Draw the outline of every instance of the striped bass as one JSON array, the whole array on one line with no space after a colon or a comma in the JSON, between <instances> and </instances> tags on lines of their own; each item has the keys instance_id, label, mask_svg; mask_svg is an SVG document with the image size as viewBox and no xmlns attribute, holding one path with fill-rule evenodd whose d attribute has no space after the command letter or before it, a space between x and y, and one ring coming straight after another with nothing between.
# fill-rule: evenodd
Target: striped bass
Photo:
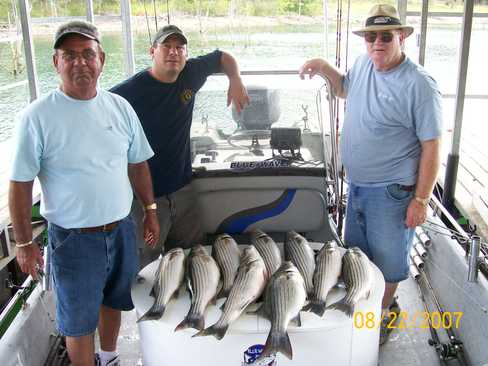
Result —
<instances>
[{"instance_id":1,"label":"striped bass","mask_svg":"<svg viewBox=\"0 0 488 366\"><path fill-rule=\"evenodd\" d=\"M161 259L156 274L156 276L152 291L156 300L153 305L138 321L139 322L147 320L156 320L161 318L164 313L167 304L171 298L173 298L184 279L184 263L185 257L183 249L179 248L175 248L168 251Z\"/></svg>"},{"instance_id":2,"label":"striped bass","mask_svg":"<svg viewBox=\"0 0 488 366\"><path fill-rule=\"evenodd\" d=\"M329 242L322 247L316 258L316 267L313 278L314 288L313 294L308 305L303 310L309 310L321 317L324 313L326 308L326 299L329 292L337 283L341 274L342 258L342 253L336 242Z\"/></svg>"},{"instance_id":3,"label":"striped bass","mask_svg":"<svg viewBox=\"0 0 488 366\"><path fill-rule=\"evenodd\" d=\"M233 285L239 266L241 254L239 247L233 238L227 234L223 234L218 236L213 245L212 250L212 255L215 259L220 269L222 276L222 288L217 297L220 298L227 297Z\"/></svg>"},{"instance_id":4,"label":"striped bass","mask_svg":"<svg viewBox=\"0 0 488 366\"><path fill-rule=\"evenodd\" d=\"M288 325L293 318L297 319L300 325L299 314L306 300L306 292L304 280L298 270L292 262L288 261L283 263L271 278L266 288L263 309L260 313L266 316L271 321L271 327L262 353L259 359L267 357L278 352L283 353L287 358L292 359L293 355L291 344L287 331Z\"/></svg>"},{"instance_id":5,"label":"striped bass","mask_svg":"<svg viewBox=\"0 0 488 366\"><path fill-rule=\"evenodd\" d=\"M181 330L187 328L194 328L199 330L203 329L205 324L204 317L205 310L211 301L215 301L220 279L220 272L216 262L206 251L203 246L197 245L191 249L190 253L187 259L187 285L189 289L191 298L191 304L189 312L185 318L175 329L175 331Z\"/></svg>"},{"instance_id":6,"label":"striped bass","mask_svg":"<svg viewBox=\"0 0 488 366\"><path fill-rule=\"evenodd\" d=\"M313 277L315 269L315 257L313 251L305 238L294 231L291 231L286 234L285 247L285 259L292 262L298 269L304 280L307 292L307 297L311 298L313 294Z\"/></svg>"},{"instance_id":7,"label":"striped bass","mask_svg":"<svg viewBox=\"0 0 488 366\"><path fill-rule=\"evenodd\" d=\"M373 275L370 262L367 256L359 248L355 247L347 250L343 257L342 264L342 274L346 287L346 294L344 298L338 302L330 306L330 308L344 311L348 316L352 317L355 306L359 300L368 298L373 285Z\"/></svg>"},{"instance_id":8,"label":"striped bass","mask_svg":"<svg viewBox=\"0 0 488 366\"><path fill-rule=\"evenodd\" d=\"M266 268L263 260L257 250L254 246L247 246L243 251L240 264L235 282L223 307L223 311L219 319L214 325L199 332L193 336L199 336L214 335L218 340L223 338L230 324L236 320L246 308L262 294L266 283L267 275Z\"/></svg>"},{"instance_id":9,"label":"striped bass","mask_svg":"<svg viewBox=\"0 0 488 366\"><path fill-rule=\"evenodd\" d=\"M256 230L251 233L251 242L256 248L263 259L268 273L268 276L272 276L275 272L281 265L282 262L281 253L279 249L273 239L261 230Z\"/></svg>"}]
</instances>

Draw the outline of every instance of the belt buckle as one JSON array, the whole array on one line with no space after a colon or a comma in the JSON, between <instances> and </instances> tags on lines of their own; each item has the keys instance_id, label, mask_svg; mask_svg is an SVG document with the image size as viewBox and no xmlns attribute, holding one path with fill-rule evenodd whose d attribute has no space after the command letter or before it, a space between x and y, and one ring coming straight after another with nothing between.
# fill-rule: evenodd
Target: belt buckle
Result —
<instances>
[{"instance_id":1,"label":"belt buckle","mask_svg":"<svg viewBox=\"0 0 488 366\"><path fill-rule=\"evenodd\" d=\"M109 225L111 224L104 224L102 227L102 232L109 232L110 230Z\"/></svg>"}]
</instances>

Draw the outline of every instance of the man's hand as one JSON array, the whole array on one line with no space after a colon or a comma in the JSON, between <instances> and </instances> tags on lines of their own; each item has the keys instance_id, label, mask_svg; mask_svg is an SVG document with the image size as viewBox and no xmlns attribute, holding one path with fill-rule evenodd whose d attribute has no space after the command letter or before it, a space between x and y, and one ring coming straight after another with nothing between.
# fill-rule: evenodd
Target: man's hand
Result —
<instances>
[{"instance_id":1,"label":"man's hand","mask_svg":"<svg viewBox=\"0 0 488 366\"><path fill-rule=\"evenodd\" d=\"M308 74L310 79L314 77L314 76L318 74L323 77L324 77L323 72L325 65L327 64L325 60L319 58L315 58L307 61L299 68L299 75L302 80L305 78L305 74Z\"/></svg>"},{"instance_id":2,"label":"man's hand","mask_svg":"<svg viewBox=\"0 0 488 366\"><path fill-rule=\"evenodd\" d=\"M405 224L406 222L407 227L412 228L412 229L424 223L426 219L427 213L427 207L423 205L415 199L412 199L409 204L407 211L406 219Z\"/></svg>"},{"instance_id":3,"label":"man's hand","mask_svg":"<svg viewBox=\"0 0 488 366\"><path fill-rule=\"evenodd\" d=\"M233 102L235 106L238 113L240 113L246 104L249 104L249 97L240 77L234 77L229 79L229 87L227 95L227 108Z\"/></svg>"},{"instance_id":4,"label":"man's hand","mask_svg":"<svg viewBox=\"0 0 488 366\"><path fill-rule=\"evenodd\" d=\"M143 230L144 240L146 244L152 248L156 246L159 241L160 235L160 228L156 210L148 210L144 213L143 224Z\"/></svg>"},{"instance_id":5,"label":"man's hand","mask_svg":"<svg viewBox=\"0 0 488 366\"><path fill-rule=\"evenodd\" d=\"M43 269L44 261L39 248L37 244L34 243L28 246L20 248L16 248L16 258L19 265L22 271L23 272L31 275L34 280L38 280L38 270L39 268Z\"/></svg>"}]
</instances>

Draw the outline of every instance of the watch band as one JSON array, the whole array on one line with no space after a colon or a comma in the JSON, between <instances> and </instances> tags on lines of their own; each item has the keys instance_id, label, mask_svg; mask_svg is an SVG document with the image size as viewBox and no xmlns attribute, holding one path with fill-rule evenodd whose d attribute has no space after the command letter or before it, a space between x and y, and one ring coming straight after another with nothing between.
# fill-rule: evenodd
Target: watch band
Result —
<instances>
[{"instance_id":1,"label":"watch band","mask_svg":"<svg viewBox=\"0 0 488 366\"><path fill-rule=\"evenodd\" d=\"M422 197L415 196L415 200L421 204L425 207L427 207L430 201L430 198L429 197L425 198L420 198Z\"/></svg>"},{"instance_id":2,"label":"watch band","mask_svg":"<svg viewBox=\"0 0 488 366\"><path fill-rule=\"evenodd\" d=\"M156 210L157 208L157 204L155 203L151 203L153 204L145 205L143 209L144 209L144 211L152 210Z\"/></svg>"}]
</instances>

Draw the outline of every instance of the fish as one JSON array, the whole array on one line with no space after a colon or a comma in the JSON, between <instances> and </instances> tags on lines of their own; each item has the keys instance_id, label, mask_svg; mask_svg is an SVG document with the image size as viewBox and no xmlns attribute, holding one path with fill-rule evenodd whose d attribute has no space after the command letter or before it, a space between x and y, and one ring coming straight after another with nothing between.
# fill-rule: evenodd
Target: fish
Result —
<instances>
[{"instance_id":1,"label":"fish","mask_svg":"<svg viewBox=\"0 0 488 366\"><path fill-rule=\"evenodd\" d=\"M167 252L160 260L156 275L155 281L152 289L155 299L154 305L136 322L160 319L164 313L169 300L175 296L184 279L184 269L185 255L182 248L174 248Z\"/></svg>"},{"instance_id":2,"label":"fish","mask_svg":"<svg viewBox=\"0 0 488 366\"><path fill-rule=\"evenodd\" d=\"M221 315L218 321L210 327L200 331L192 337L213 335L219 340L224 337L230 324L235 321L250 304L260 297L265 288L267 277L268 279L265 263L257 250L253 245L248 245L243 250L237 275L229 295L224 304Z\"/></svg>"},{"instance_id":3,"label":"fish","mask_svg":"<svg viewBox=\"0 0 488 366\"><path fill-rule=\"evenodd\" d=\"M304 279L295 265L290 261L286 261L280 267L272 276L265 290L264 301L260 313L270 320L271 326L263 351L258 360L280 352L291 360L293 356L292 348L287 330L290 322L294 319L299 319L299 314L306 301L306 289ZM302 323L298 320L298 324Z\"/></svg>"},{"instance_id":4,"label":"fish","mask_svg":"<svg viewBox=\"0 0 488 366\"><path fill-rule=\"evenodd\" d=\"M309 303L304 309L304 311L310 311L322 317L326 309L326 299L329 292L338 282L341 274L342 260L342 253L336 242L329 242L323 246L317 255L316 260L316 266L313 278L314 290Z\"/></svg>"},{"instance_id":5,"label":"fish","mask_svg":"<svg viewBox=\"0 0 488 366\"><path fill-rule=\"evenodd\" d=\"M294 231L291 231L286 234L285 245L285 259L292 262L296 266L303 277L307 292L307 297L310 298L313 296L313 277L315 269L315 256L313 251L305 238Z\"/></svg>"},{"instance_id":6,"label":"fish","mask_svg":"<svg viewBox=\"0 0 488 366\"><path fill-rule=\"evenodd\" d=\"M256 248L263 259L267 269L268 275L271 277L277 269L281 266L282 260L280 251L273 239L261 230L256 230L251 233L251 242Z\"/></svg>"},{"instance_id":7,"label":"fish","mask_svg":"<svg viewBox=\"0 0 488 366\"><path fill-rule=\"evenodd\" d=\"M328 307L345 312L350 318L354 313L354 309L359 300L369 298L370 293L373 285L373 276L371 264L367 256L358 247L354 247L347 250L342 259L342 274L346 289L346 296L338 302Z\"/></svg>"},{"instance_id":8,"label":"fish","mask_svg":"<svg viewBox=\"0 0 488 366\"><path fill-rule=\"evenodd\" d=\"M236 276L240 262L241 252L234 239L229 234L223 234L218 236L213 245L212 250L212 255L216 261L220 269L222 277L222 287L217 297L220 298L228 297Z\"/></svg>"},{"instance_id":9,"label":"fish","mask_svg":"<svg viewBox=\"0 0 488 366\"><path fill-rule=\"evenodd\" d=\"M220 271L218 266L214 259L206 251L202 245L197 245L192 248L186 261L187 265L187 284L191 297L191 305L188 313L184 319L175 329L176 331L188 328L193 328L199 330L204 329L205 324L204 315L205 310L211 301L215 302L217 293L219 289Z\"/></svg>"}]
</instances>

